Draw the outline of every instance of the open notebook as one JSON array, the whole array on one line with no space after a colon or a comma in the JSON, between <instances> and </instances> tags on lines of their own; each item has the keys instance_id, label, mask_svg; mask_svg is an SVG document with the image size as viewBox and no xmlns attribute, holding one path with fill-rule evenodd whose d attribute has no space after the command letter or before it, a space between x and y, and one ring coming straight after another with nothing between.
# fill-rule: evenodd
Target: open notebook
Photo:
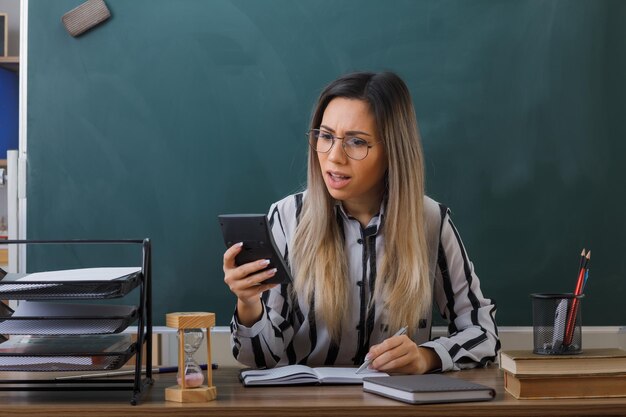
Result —
<instances>
[{"instance_id":1,"label":"open notebook","mask_svg":"<svg viewBox=\"0 0 626 417\"><path fill-rule=\"evenodd\" d=\"M303 365L290 365L286 366L268 369L256 370L241 370L240 378L244 386L272 385L313 384L362 384L363 377L388 376L388 374L376 371L366 370L356 375L357 368L333 367L322 367L314 368Z\"/></svg>"}]
</instances>

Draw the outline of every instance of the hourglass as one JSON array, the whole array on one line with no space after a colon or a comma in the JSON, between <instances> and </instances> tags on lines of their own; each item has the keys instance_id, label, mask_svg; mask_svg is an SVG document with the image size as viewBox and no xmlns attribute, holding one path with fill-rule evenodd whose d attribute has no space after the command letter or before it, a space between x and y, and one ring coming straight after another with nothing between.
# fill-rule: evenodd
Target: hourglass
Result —
<instances>
[{"instance_id":1,"label":"hourglass","mask_svg":"<svg viewBox=\"0 0 626 417\"><path fill-rule=\"evenodd\" d=\"M184 354L184 367L179 369L177 376L178 385L189 388L194 388L202 385L204 381L204 376L200 367L194 358L194 354L199 348L204 338L204 335L201 329L197 328L195 329L184 329L184 340L183 344Z\"/></svg>"},{"instance_id":2,"label":"hourglass","mask_svg":"<svg viewBox=\"0 0 626 417\"><path fill-rule=\"evenodd\" d=\"M165 399L169 401L184 402L206 402L216 399L216 387L212 386L212 378L210 340L210 328L215 325L215 317L214 313L190 312L183 313L170 313L166 315L166 326L178 329L178 370L177 379L178 385L166 388ZM207 385L201 385L204 381L204 376L200 367L194 358L194 354L200 347L204 337L202 329L206 329L207 341Z\"/></svg>"}]
</instances>

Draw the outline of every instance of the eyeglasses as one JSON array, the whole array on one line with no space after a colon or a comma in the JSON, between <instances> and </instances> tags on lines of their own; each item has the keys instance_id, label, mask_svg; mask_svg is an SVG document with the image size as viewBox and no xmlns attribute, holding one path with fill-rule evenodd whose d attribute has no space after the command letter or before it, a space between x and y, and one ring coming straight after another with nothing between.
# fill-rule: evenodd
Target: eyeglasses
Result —
<instances>
[{"instance_id":1,"label":"eyeglasses","mask_svg":"<svg viewBox=\"0 0 626 417\"><path fill-rule=\"evenodd\" d=\"M361 160L368 156L369 149L381 141L370 143L363 139L356 136L338 137L331 133L320 129L311 129L307 134L311 148L319 153L328 153L332 148L336 140L341 140L343 150L348 157L355 160Z\"/></svg>"}]
</instances>

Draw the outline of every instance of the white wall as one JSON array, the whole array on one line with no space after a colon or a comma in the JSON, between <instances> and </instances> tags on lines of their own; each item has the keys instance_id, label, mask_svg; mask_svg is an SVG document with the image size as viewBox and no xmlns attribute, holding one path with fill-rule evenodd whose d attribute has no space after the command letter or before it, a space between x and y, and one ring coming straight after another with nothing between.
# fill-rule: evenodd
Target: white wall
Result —
<instances>
[{"instance_id":1,"label":"white wall","mask_svg":"<svg viewBox=\"0 0 626 417\"><path fill-rule=\"evenodd\" d=\"M6 13L8 16L8 56L19 56L20 20L20 0L0 0L0 13Z\"/></svg>"},{"instance_id":2,"label":"white wall","mask_svg":"<svg viewBox=\"0 0 626 417\"><path fill-rule=\"evenodd\" d=\"M619 347L626 350L626 327L583 326L582 333L583 348ZM222 367L242 366L235 361L231 353L229 342L229 329L226 325L212 328L211 334L212 344L212 361ZM498 327L499 334L503 350L518 349L532 349L532 342L533 338L532 327ZM156 327L154 333L161 333L165 332L161 346L161 356L160 365L171 366L177 365L177 343L175 330L163 327ZM199 363L206 363L206 345L202 345L195 357ZM433 327L433 337L446 335L445 327ZM159 358L155 358L155 362L159 362Z\"/></svg>"}]
</instances>

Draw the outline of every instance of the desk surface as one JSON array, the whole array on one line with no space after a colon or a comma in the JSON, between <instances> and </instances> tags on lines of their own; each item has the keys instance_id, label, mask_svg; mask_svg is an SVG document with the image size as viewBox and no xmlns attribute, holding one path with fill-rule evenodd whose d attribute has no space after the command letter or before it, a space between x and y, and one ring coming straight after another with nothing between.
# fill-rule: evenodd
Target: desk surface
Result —
<instances>
[{"instance_id":1,"label":"desk surface","mask_svg":"<svg viewBox=\"0 0 626 417\"><path fill-rule=\"evenodd\" d=\"M450 416L513 416L532 415L553 416L626 415L626 398L581 399L577 400L517 400L504 391L502 372L495 368L453 372L446 374L488 385L496 389L497 394L494 400L485 402L426 405L409 405L372 394L363 392L361 386L305 386L244 388L238 381L236 369L227 368L214 371L214 383L217 387L218 399L212 402L199 404L182 404L164 401L164 388L174 384L174 374L155 375L155 385L147 392L138 406L129 405L131 391L95 392L38 392L32 391L0 392L0 415L14 416L35 415L62 415L66 417L87 415L91 417L106 416L161 415L166 416L312 416L316 415L335 416Z\"/></svg>"}]
</instances>

